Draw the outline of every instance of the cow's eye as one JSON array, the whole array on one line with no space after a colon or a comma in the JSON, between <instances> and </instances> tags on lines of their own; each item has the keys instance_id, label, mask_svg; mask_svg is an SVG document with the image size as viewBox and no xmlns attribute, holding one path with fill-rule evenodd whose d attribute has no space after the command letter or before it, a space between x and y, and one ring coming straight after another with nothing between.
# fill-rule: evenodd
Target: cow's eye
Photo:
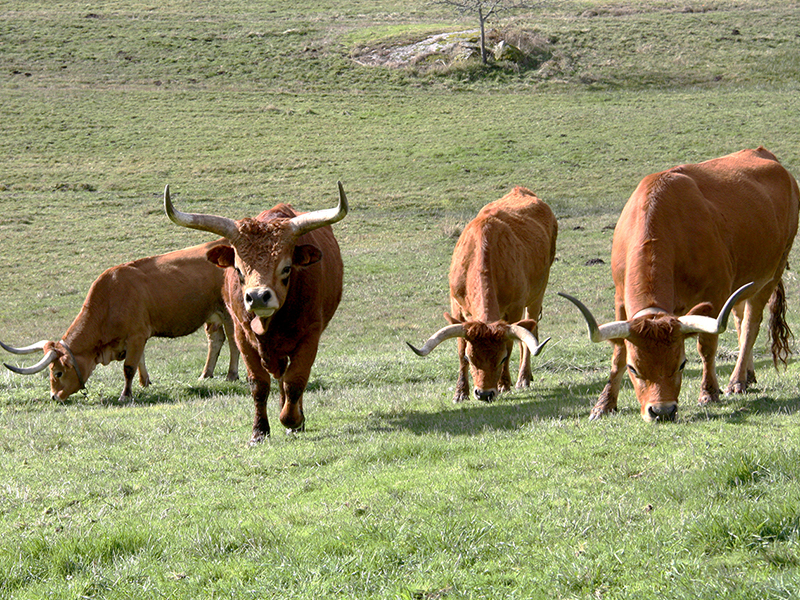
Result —
<instances>
[{"instance_id":1,"label":"cow's eye","mask_svg":"<svg viewBox=\"0 0 800 600\"><path fill-rule=\"evenodd\" d=\"M60 379L63 375L63 371L55 371L53 374L53 375L56 379Z\"/></svg>"},{"instance_id":2,"label":"cow's eye","mask_svg":"<svg viewBox=\"0 0 800 600\"><path fill-rule=\"evenodd\" d=\"M679 368L679 371L683 371L686 365L686 360L684 359Z\"/></svg>"},{"instance_id":3,"label":"cow's eye","mask_svg":"<svg viewBox=\"0 0 800 600\"><path fill-rule=\"evenodd\" d=\"M239 279L240 283L244 283L244 275L242 271L239 267L234 267Z\"/></svg>"},{"instance_id":4,"label":"cow's eye","mask_svg":"<svg viewBox=\"0 0 800 600\"><path fill-rule=\"evenodd\" d=\"M628 363L627 368L631 375L639 379L640 377L638 373L634 367Z\"/></svg>"},{"instance_id":5,"label":"cow's eye","mask_svg":"<svg viewBox=\"0 0 800 600\"><path fill-rule=\"evenodd\" d=\"M509 357L508 353L500 362L501 365L508 361Z\"/></svg>"},{"instance_id":6,"label":"cow's eye","mask_svg":"<svg viewBox=\"0 0 800 600\"><path fill-rule=\"evenodd\" d=\"M286 284L291 274L292 269L291 265L287 265L281 272L280 276L283 283Z\"/></svg>"}]
</instances>

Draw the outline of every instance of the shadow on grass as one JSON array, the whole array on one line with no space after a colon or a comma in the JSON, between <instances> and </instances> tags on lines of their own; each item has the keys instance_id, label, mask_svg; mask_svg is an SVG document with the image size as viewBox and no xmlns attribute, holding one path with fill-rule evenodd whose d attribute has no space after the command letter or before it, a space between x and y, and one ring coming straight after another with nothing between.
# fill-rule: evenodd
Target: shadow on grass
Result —
<instances>
[{"instance_id":1,"label":"shadow on grass","mask_svg":"<svg viewBox=\"0 0 800 600\"><path fill-rule=\"evenodd\" d=\"M185 401L201 400L220 395L236 395L246 393L246 384L241 381L229 382L223 379L211 379L213 380L198 381L187 385L159 386L157 383L146 388L133 387L133 401L120 402L118 395L110 395L104 390L98 392L101 397L101 403L105 406L151 406L163 404L173 404ZM68 402L74 398L82 398L78 395L73 395L66 401Z\"/></svg>"},{"instance_id":2,"label":"shadow on grass","mask_svg":"<svg viewBox=\"0 0 800 600\"><path fill-rule=\"evenodd\" d=\"M580 393L575 386L536 387L504 394L490 405L473 399L453 407L434 411L407 411L400 414L376 412L377 421L369 426L376 430L404 429L420 435L431 433L441 433L449 435L470 435L483 433L487 430L512 431L532 422L563 419L586 420L597 396L604 386L605 381L581 387Z\"/></svg>"},{"instance_id":3,"label":"shadow on grass","mask_svg":"<svg viewBox=\"0 0 800 600\"><path fill-rule=\"evenodd\" d=\"M428 411L406 411L401 414L376 411L375 416L379 418L369 427L375 430L403 429L417 434L440 433L450 435L474 435L490 430L509 431L518 429L529 423L545 420L587 420L591 410L607 380L605 375L593 383L578 385L563 385L543 387L534 386L530 389L503 394L493 403L487 404L471 400L452 408ZM679 411L678 423L688 423L715 420L733 423L744 423L755 415L788 414L800 411L800 397L777 399L763 394L756 383L742 396L723 395L719 404L711 405L702 410ZM639 407L629 383L623 382L619 412L626 414L639 414ZM731 363L718 366L717 374L722 386L726 385L735 365ZM687 369L684 380L699 383L702 369ZM771 361L766 360L756 363L757 374L773 368ZM648 426L668 426L671 424L648 424ZM734 409L731 405L741 405ZM695 398L687 402L696 402Z\"/></svg>"}]
</instances>

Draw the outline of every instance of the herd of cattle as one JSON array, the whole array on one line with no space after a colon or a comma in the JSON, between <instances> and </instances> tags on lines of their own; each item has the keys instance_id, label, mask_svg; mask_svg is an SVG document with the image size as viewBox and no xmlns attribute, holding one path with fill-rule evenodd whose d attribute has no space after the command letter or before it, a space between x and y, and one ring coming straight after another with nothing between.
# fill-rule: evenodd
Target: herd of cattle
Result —
<instances>
[{"instance_id":1,"label":"herd of cattle","mask_svg":"<svg viewBox=\"0 0 800 600\"><path fill-rule=\"evenodd\" d=\"M644 177L626 204L615 228L611 255L616 321L601 325L577 298L561 293L583 313L592 342L611 341L613 354L610 378L590 414L593 419L616 410L623 373L627 370L646 421L675 419L684 364L686 337L695 335L703 366L699 403L716 402L721 394L714 367L718 340L733 312L739 343L738 359L726 391L739 394L755 381L753 350L765 307L769 305L773 363L788 361L790 335L782 277L797 229L800 198L797 182L769 151L759 146L698 164L684 165ZM124 385L120 401L131 400L133 373L138 369L141 386L150 384L143 355L148 338L186 336L205 324L209 352L201 378L211 377L225 338L230 346L229 380L237 379L239 355L244 361L255 409L251 443L257 443L270 434L266 405L272 376L279 382L280 424L295 431L304 429L303 398L322 333L336 311L342 295L343 263L331 226L348 213L347 198L340 182L338 207L300 214L285 204L238 221L219 216L178 212L171 203L168 185L163 195L166 214L177 225L214 233L222 239L167 254L145 258L107 269L92 285L81 310L60 341L42 341L19 349L0 342L5 350L19 355L43 351L45 356L31 367L4 366L20 374L33 374L49 367L52 399L63 400L83 387L97 365L124 360ZM540 353L548 340L540 342L537 323L556 250L557 222L550 208L529 190L519 187L484 208L464 229L456 245L450 268L450 312L443 313L448 324L413 351L424 357L445 340L457 337L459 368L454 400L468 400L470 373L476 399L489 402L511 386L509 359L515 340L521 346L517 388L531 385L531 357Z\"/></svg>"}]
</instances>

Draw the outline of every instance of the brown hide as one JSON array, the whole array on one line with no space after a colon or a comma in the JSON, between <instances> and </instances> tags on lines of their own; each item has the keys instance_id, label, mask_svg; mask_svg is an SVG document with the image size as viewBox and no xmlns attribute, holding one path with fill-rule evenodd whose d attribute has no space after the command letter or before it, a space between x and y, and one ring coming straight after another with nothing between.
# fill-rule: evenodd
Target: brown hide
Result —
<instances>
[{"instance_id":1,"label":"brown hide","mask_svg":"<svg viewBox=\"0 0 800 600\"><path fill-rule=\"evenodd\" d=\"M510 388L509 357L514 343L503 335L510 323L539 318L550 269L555 257L557 222L550 208L530 191L522 187L516 187L502 198L485 206L463 231L455 247L451 263L449 278L452 322L479 322L490 327L466 329L468 335L458 340L460 368L455 397L456 402L469 398L468 363L474 380L476 398L491 401L496 393ZM517 387L530 385L530 358L526 346L520 344L521 359ZM532 322L523 324L537 336L537 324Z\"/></svg>"},{"instance_id":2,"label":"brown hide","mask_svg":"<svg viewBox=\"0 0 800 600\"><path fill-rule=\"evenodd\" d=\"M133 374L138 367L142 386L150 384L143 357L145 342L151 337L181 337L192 333L206 323L209 337L209 359L204 370L204 376L211 376L223 339L217 329L220 324L227 330L231 359L227 379L237 379L238 351L234 345L232 324L222 297L224 274L205 258L210 248L227 245L223 239L161 255L144 258L110 268L103 272L91 286L81 310L63 337L63 341L72 353L84 384L98 364L105 364L117 360L124 361L125 384L120 399L130 398ZM44 351L55 349L60 355L50 366L51 393L55 399L63 400L82 387L72 359L61 343L51 341ZM212 337L216 338L216 349L212 359Z\"/></svg>"},{"instance_id":3,"label":"brown hide","mask_svg":"<svg viewBox=\"0 0 800 600\"><path fill-rule=\"evenodd\" d=\"M685 165L645 177L627 202L616 225L612 248L612 273L615 284L616 320L628 320L644 309L658 309L664 316L642 317L666 324L642 330L623 341L616 339L610 380L593 410L594 417L616 409L619 386L626 363L645 420L675 417L684 355L684 335L672 335L669 343L658 340L658 331L697 306L716 316L732 291L751 281L756 284L733 309L739 338L740 354L728 390L740 392L755 378L751 353L765 305L780 283L798 225L798 186L794 179L766 149L746 150L698 164ZM700 333L697 346L704 362L700 403L719 399L719 390L714 365L718 335Z\"/></svg>"},{"instance_id":4,"label":"brown hide","mask_svg":"<svg viewBox=\"0 0 800 600\"><path fill-rule=\"evenodd\" d=\"M227 269L224 296L234 320L236 340L247 368L255 405L255 413L252 442L262 441L270 432L266 408L271 376L279 380L281 413L280 422L290 430L302 430L304 422L302 399L316 354L320 337L336 310L342 297L343 267L339 248L330 225L316 229L297 238L292 235L288 220L297 214L287 205L281 204L253 219L235 221L240 235L233 243L236 252L211 252L208 259L223 267L236 266ZM267 289L277 297L277 309L265 317L259 317L245 307L245 297L250 289ZM291 268L284 286L282 281L288 260Z\"/></svg>"}]
</instances>

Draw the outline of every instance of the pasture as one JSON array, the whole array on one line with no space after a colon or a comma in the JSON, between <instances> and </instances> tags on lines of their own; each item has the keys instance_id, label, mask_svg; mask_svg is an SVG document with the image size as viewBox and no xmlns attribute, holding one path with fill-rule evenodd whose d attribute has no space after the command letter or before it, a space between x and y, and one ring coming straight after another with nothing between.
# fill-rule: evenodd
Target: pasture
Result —
<instances>
[{"instance_id":1,"label":"pasture","mask_svg":"<svg viewBox=\"0 0 800 600\"><path fill-rule=\"evenodd\" d=\"M144 391L134 382L135 403L120 406L121 362L97 368L84 395L51 402L46 377L0 374L0 598L61 598L501 599L524 598L796 598L800 592L800 366L773 370L763 330L756 347L757 385L745 395L698 408L700 360L690 341L677 423L644 424L630 383L624 383L617 415L590 424L588 414L609 373L611 346L590 344L581 315L555 292L578 294L600 320L614 317L609 263L614 223L628 196L645 174L763 144L800 177L800 4L776 0L672 2L563 1L505 15L498 24L528 28L549 40L553 59L533 72L469 65L433 73L356 65L350 55L364 46L413 41L431 32L475 28L471 20L426 2L341 2L170 1L163 3L62 1L0 5L0 291L0 340L16 345L60 337L78 312L91 282L110 265L207 241L212 236L174 226L162 212L164 184L180 209L242 218L285 200L303 211L335 206L337 180L343 181L352 212L334 228L345 263L344 298L322 341L305 398L306 432L285 436L277 421L277 390L270 396L271 439L248 448L253 406L245 382L224 382L225 348L212 381L197 382L205 356L205 335L148 342L146 354L153 385ZM446 322L448 262L460 228L484 206L516 185L525 185L551 206L559 221L558 247L539 331L553 340L534 362L534 385L488 404L451 402L457 367L454 342L421 359L408 350ZM800 282L793 270L785 275L791 327L800 332ZM721 335L718 372L724 382L735 364L735 333ZM3 362L28 362L4 353Z\"/></svg>"}]
</instances>

